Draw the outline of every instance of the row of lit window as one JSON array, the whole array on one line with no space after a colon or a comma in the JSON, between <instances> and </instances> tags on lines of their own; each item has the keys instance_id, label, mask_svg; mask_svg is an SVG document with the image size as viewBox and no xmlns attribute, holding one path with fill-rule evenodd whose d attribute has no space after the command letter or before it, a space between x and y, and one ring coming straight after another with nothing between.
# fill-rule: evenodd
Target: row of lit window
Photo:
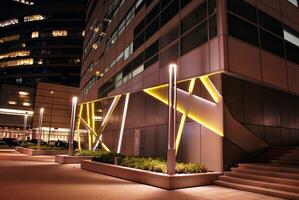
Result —
<instances>
[{"instance_id":1,"label":"row of lit window","mask_svg":"<svg viewBox=\"0 0 299 200\"><path fill-rule=\"evenodd\" d=\"M20 51L16 51L3 54L0 54L0 59L8 58L23 57L28 56L30 55L30 51L28 50L22 50Z\"/></svg>"},{"instance_id":2,"label":"row of lit window","mask_svg":"<svg viewBox=\"0 0 299 200\"><path fill-rule=\"evenodd\" d=\"M28 58L26 59L21 59L8 61L4 62L0 62L0 67L10 67L14 66L29 65L33 65L33 58Z\"/></svg>"},{"instance_id":3,"label":"row of lit window","mask_svg":"<svg viewBox=\"0 0 299 200\"><path fill-rule=\"evenodd\" d=\"M52 32L52 36L55 37L66 37L68 34L67 30L53 30ZM31 38L38 38L39 36L39 31L34 31L33 33L32 31Z\"/></svg>"},{"instance_id":4,"label":"row of lit window","mask_svg":"<svg viewBox=\"0 0 299 200\"><path fill-rule=\"evenodd\" d=\"M24 16L24 22L29 22L34 21L43 20L46 18L42 15L36 14L38 15ZM18 24L19 22L19 20L15 18L6 20L0 22L0 27L10 26L11 25Z\"/></svg>"},{"instance_id":5,"label":"row of lit window","mask_svg":"<svg viewBox=\"0 0 299 200\"><path fill-rule=\"evenodd\" d=\"M7 104L12 105L17 105L17 102L12 100L11 100L7 102L9 103ZM27 102L23 102L22 105L27 107L32 105L30 104L32 103Z\"/></svg>"},{"instance_id":6,"label":"row of lit window","mask_svg":"<svg viewBox=\"0 0 299 200\"><path fill-rule=\"evenodd\" d=\"M23 0L13 0L13 1L24 4L29 5L34 5L34 2L33 1Z\"/></svg>"},{"instance_id":7,"label":"row of lit window","mask_svg":"<svg viewBox=\"0 0 299 200\"><path fill-rule=\"evenodd\" d=\"M131 43L116 57L118 58L114 59L108 67L102 73L98 71L96 72L96 76L93 76L89 82L84 87L81 92L81 97L83 97L87 95L89 91L90 88L94 85L96 80L93 80L97 77L103 77L105 72L106 74L116 63L122 59L126 60L133 52L133 43ZM130 73L123 77L122 70L116 77L117 81L115 81L116 83L115 87L119 87L120 86L124 83L129 80L133 77L142 72L144 68L143 64L142 66L140 66L131 73ZM94 68L94 64L91 64L86 71L87 72L92 72L93 68ZM80 78L82 79L85 77L86 73Z\"/></svg>"},{"instance_id":8,"label":"row of lit window","mask_svg":"<svg viewBox=\"0 0 299 200\"><path fill-rule=\"evenodd\" d=\"M20 36L18 33L17 35L13 35L2 37L0 39L0 43L2 43L12 41L18 40L20 37Z\"/></svg>"}]
</instances>

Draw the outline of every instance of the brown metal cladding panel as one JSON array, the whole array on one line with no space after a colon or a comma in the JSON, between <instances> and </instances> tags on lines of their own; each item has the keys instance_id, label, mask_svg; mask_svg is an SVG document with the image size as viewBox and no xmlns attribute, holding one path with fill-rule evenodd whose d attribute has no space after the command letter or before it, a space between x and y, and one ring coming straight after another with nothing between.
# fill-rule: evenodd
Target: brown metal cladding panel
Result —
<instances>
[{"instance_id":1,"label":"brown metal cladding panel","mask_svg":"<svg viewBox=\"0 0 299 200\"><path fill-rule=\"evenodd\" d=\"M223 138L219 135L215 134L210 130L203 126L201 126L201 146L200 150L201 154L201 163L206 165L207 167L208 165L209 170L216 171L223 171L223 167L222 164L223 160L222 153L222 142ZM213 149L211 152L211 148Z\"/></svg>"},{"instance_id":2,"label":"brown metal cladding panel","mask_svg":"<svg viewBox=\"0 0 299 200\"><path fill-rule=\"evenodd\" d=\"M229 42L228 46L229 50L229 71L235 73L254 79L259 80L261 79L259 56L259 49L255 47L244 42L238 40L231 37L229 37Z\"/></svg>"},{"instance_id":3,"label":"brown metal cladding panel","mask_svg":"<svg viewBox=\"0 0 299 200\"><path fill-rule=\"evenodd\" d=\"M265 139L266 143L270 145L271 146L275 146L280 145L281 133L281 128L271 127L265 127Z\"/></svg>"},{"instance_id":4,"label":"brown metal cladding panel","mask_svg":"<svg viewBox=\"0 0 299 200\"><path fill-rule=\"evenodd\" d=\"M285 60L279 57L265 51L261 51L261 55L262 71L263 81L276 86L282 89L287 90L287 82L286 65Z\"/></svg>"},{"instance_id":5,"label":"brown metal cladding panel","mask_svg":"<svg viewBox=\"0 0 299 200\"><path fill-rule=\"evenodd\" d=\"M287 62L288 84L290 92L296 93L298 96L299 92L299 65L296 64L291 62Z\"/></svg>"},{"instance_id":6,"label":"brown metal cladding panel","mask_svg":"<svg viewBox=\"0 0 299 200\"><path fill-rule=\"evenodd\" d=\"M259 4L260 4L260 2L278 11L280 11L280 0L270 0L272 1L266 0L261 0L256 2Z\"/></svg>"},{"instance_id":7,"label":"brown metal cladding panel","mask_svg":"<svg viewBox=\"0 0 299 200\"><path fill-rule=\"evenodd\" d=\"M220 69L220 58L219 49L220 51L219 44L219 38L217 37L213 38L215 39L210 40L209 44L209 48L210 58L209 56L210 62L210 72L212 72L219 71Z\"/></svg>"},{"instance_id":8,"label":"brown metal cladding panel","mask_svg":"<svg viewBox=\"0 0 299 200\"><path fill-rule=\"evenodd\" d=\"M156 112L155 123L156 125L167 124L168 122L168 106L160 101L157 100L156 107Z\"/></svg>"},{"instance_id":9,"label":"brown metal cladding panel","mask_svg":"<svg viewBox=\"0 0 299 200\"><path fill-rule=\"evenodd\" d=\"M295 145L294 141L295 137L294 139L295 130L293 129L281 128L281 145L287 146L288 145Z\"/></svg>"},{"instance_id":10,"label":"brown metal cladding panel","mask_svg":"<svg viewBox=\"0 0 299 200\"><path fill-rule=\"evenodd\" d=\"M201 132L201 125L195 122L187 122L184 127L181 145L180 144L179 150L181 151L181 155L183 159L183 162L191 162L201 163L201 147L202 143L201 138L202 133Z\"/></svg>"},{"instance_id":11,"label":"brown metal cladding panel","mask_svg":"<svg viewBox=\"0 0 299 200\"><path fill-rule=\"evenodd\" d=\"M151 126L155 125L156 115L155 111L157 106L156 107L157 101L157 100L152 97L148 96L145 99L145 117L144 126Z\"/></svg>"},{"instance_id":12,"label":"brown metal cladding panel","mask_svg":"<svg viewBox=\"0 0 299 200\"><path fill-rule=\"evenodd\" d=\"M144 88L147 88L152 87L158 85L159 85L159 71L157 71L147 76L143 76L145 77L144 80Z\"/></svg>"},{"instance_id":13,"label":"brown metal cladding panel","mask_svg":"<svg viewBox=\"0 0 299 200\"><path fill-rule=\"evenodd\" d=\"M160 126L156 126L156 146L158 146L158 149L156 149L156 154L161 157L163 157L165 158L167 154L167 125L162 125Z\"/></svg>"},{"instance_id":14,"label":"brown metal cladding panel","mask_svg":"<svg viewBox=\"0 0 299 200\"><path fill-rule=\"evenodd\" d=\"M245 82L244 84L243 82L244 89L243 87L244 95L244 106L245 122L251 124L262 124L264 123L263 116L263 109L264 111L263 104L263 90L259 87L249 83Z\"/></svg>"},{"instance_id":15,"label":"brown metal cladding panel","mask_svg":"<svg viewBox=\"0 0 299 200\"><path fill-rule=\"evenodd\" d=\"M208 43L206 43L196 48L181 57L180 62L180 70L179 68L180 74L180 79L184 79L188 78L193 77L196 75L204 74L209 72L209 54Z\"/></svg>"},{"instance_id":16,"label":"brown metal cladding panel","mask_svg":"<svg viewBox=\"0 0 299 200\"><path fill-rule=\"evenodd\" d=\"M249 130L255 134L260 138L264 140L265 140L264 126L262 125L249 125L245 124L245 128L246 126Z\"/></svg>"},{"instance_id":17,"label":"brown metal cladding panel","mask_svg":"<svg viewBox=\"0 0 299 200\"><path fill-rule=\"evenodd\" d=\"M237 119L242 122L244 121L243 106L243 96L242 98L243 93L242 82L238 79L233 78L229 76L223 76L223 86L224 100L225 104L229 107L231 114Z\"/></svg>"},{"instance_id":18,"label":"brown metal cladding panel","mask_svg":"<svg viewBox=\"0 0 299 200\"><path fill-rule=\"evenodd\" d=\"M299 15L298 8L287 1L285 0L280 0L281 6L281 10L283 15L292 20L292 21L297 23L297 25L299 25L298 23Z\"/></svg>"},{"instance_id":19,"label":"brown metal cladding panel","mask_svg":"<svg viewBox=\"0 0 299 200\"><path fill-rule=\"evenodd\" d=\"M279 93L273 90L264 90L264 125L273 126L280 126L280 120L279 105Z\"/></svg>"},{"instance_id":20,"label":"brown metal cladding panel","mask_svg":"<svg viewBox=\"0 0 299 200\"><path fill-rule=\"evenodd\" d=\"M153 156L155 152L155 127L153 126L149 127L145 127L142 131L141 134L141 146L143 154L143 155L148 156Z\"/></svg>"},{"instance_id":21,"label":"brown metal cladding panel","mask_svg":"<svg viewBox=\"0 0 299 200\"><path fill-rule=\"evenodd\" d=\"M280 94L280 106L279 108L281 117L280 120L280 124L283 128L284 127L294 128L294 110L295 112L294 105L294 99L292 98L288 95L284 94Z\"/></svg>"},{"instance_id":22,"label":"brown metal cladding panel","mask_svg":"<svg viewBox=\"0 0 299 200\"><path fill-rule=\"evenodd\" d=\"M257 7L268 14L280 21L281 21L281 15L280 11L279 0L271 0L271 2L269 1L260 1L258 0L257 3Z\"/></svg>"},{"instance_id":23,"label":"brown metal cladding panel","mask_svg":"<svg viewBox=\"0 0 299 200\"><path fill-rule=\"evenodd\" d=\"M299 99L298 98L294 100L294 105L295 109L294 107L295 115L295 121L294 119L295 123L295 128L298 129L299 129Z\"/></svg>"},{"instance_id":24,"label":"brown metal cladding panel","mask_svg":"<svg viewBox=\"0 0 299 200\"><path fill-rule=\"evenodd\" d=\"M131 128L142 127L145 117L144 99L144 95L140 93L133 93L130 95L126 121L125 128Z\"/></svg>"}]
</instances>

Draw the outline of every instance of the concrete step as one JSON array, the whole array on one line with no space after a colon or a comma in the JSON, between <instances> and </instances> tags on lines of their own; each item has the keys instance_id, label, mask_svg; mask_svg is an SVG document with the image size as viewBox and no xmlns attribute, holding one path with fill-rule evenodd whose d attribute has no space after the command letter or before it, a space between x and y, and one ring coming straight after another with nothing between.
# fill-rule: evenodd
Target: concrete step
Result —
<instances>
[{"instance_id":1,"label":"concrete step","mask_svg":"<svg viewBox=\"0 0 299 200\"><path fill-rule=\"evenodd\" d=\"M295 155L295 156L291 154L285 154L287 155L273 156L269 156L265 155L261 156L258 160L286 160L299 161L299 156Z\"/></svg>"},{"instance_id":2,"label":"concrete step","mask_svg":"<svg viewBox=\"0 0 299 200\"><path fill-rule=\"evenodd\" d=\"M282 166L273 164L261 163L262 164L258 163L253 164L247 163L238 164L238 166L241 168L252 169L268 171L281 172L297 174L299 174L299 168L295 166L291 166L287 165Z\"/></svg>"},{"instance_id":3,"label":"concrete step","mask_svg":"<svg viewBox=\"0 0 299 200\"><path fill-rule=\"evenodd\" d=\"M286 184L293 186L299 186L299 180L283 178L274 177L265 175L259 175L252 173L240 172L233 171L229 172L225 172L224 175L236 177L261 181L273 183Z\"/></svg>"},{"instance_id":4,"label":"concrete step","mask_svg":"<svg viewBox=\"0 0 299 200\"><path fill-rule=\"evenodd\" d=\"M278 190L266 188L257 187L248 185L235 183L219 180L218 180L214 182L215 184L220 186L233 188L236 189L241 190L258 193L269 195L277 197L282 198L293 200L299 200L299 194L291 192L289 192Z\"/></svg>"},{"instance_id":5,"label":"concrete step","mask_svg":"<svg viewBox=\"0 0 299 200\"><path fill-rule=\"evenodd\" d=\"M266 182L262 181L252 180L251 179L235 177L224 175L225 176L220 176L219 180L235 183L240 184L253 186L257 187L273 189L277 190L281 190L289 192L296 193L299 195L299 186L294 186L282 184L276 183Z\"/></svg>"},{"instance_id":6,"label":"concrete step","mask_svg":"<svg viewBox=\"0 0 299 200\"><path fill-rule=\"evenodd\" d=\"M236 172L247 173L259 175L272 176L272 177L283 178L290 179L299 180L299 174L290 173L280 172L271 171L256 169L238 168L231 168L231 170Z\"/></svg>"}]
</instances>

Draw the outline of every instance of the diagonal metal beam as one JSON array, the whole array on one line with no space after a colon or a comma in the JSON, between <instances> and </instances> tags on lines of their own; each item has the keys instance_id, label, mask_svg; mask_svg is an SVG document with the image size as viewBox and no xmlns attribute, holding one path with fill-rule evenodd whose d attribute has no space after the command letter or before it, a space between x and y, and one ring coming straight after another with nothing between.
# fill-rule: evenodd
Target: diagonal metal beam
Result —
<instances>
[{"instance_id":1,"label":"diagonal metal beam","mask_svg":"<svg viewBox=\"0 0 299 200\"><path fill-rule=\"evenodd\" d=\"M95 139L95 141L92 148L94 150L96 149L100 141L101 142L102 142L101 137L102 139L102 134L113 112L117 105L117 104L121 97L121 95L117 95L119 96L115 96L113 100L105 117L104 117L103 121L99 130L99 133Z\"/></svg>"}]
</instances>

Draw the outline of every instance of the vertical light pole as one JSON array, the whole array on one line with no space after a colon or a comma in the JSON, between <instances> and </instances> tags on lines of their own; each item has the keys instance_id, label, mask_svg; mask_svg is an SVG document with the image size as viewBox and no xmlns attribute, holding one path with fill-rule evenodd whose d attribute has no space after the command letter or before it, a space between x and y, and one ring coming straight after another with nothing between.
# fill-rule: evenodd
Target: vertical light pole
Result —
<instances>
[{"instance_id":1,"label":"vertical light pole","mask_svg":"<svg viewBox=\"0 0 299 200\"><path fill-rule=\"evenodd\" d=\"M38 138L37 141L37 150L40 150L40 143L42 131L43 116L44 114L44 108L40 108L40 112L39 125L38 137L36 138Z\"/></svg>"},{"instance_id":2,"label":"vertical light pole","mask_svg":"<svg viewBox=\"0 0 299 200\"><path fill-rule=\"evenodd\" d=\"M48 145L50 140L50 136L52 125L52 119L53 105L53 97L54 91L52 91L50 92L51 96L51 105L50 120L49 128L48 139Z\"/></svg>"},{"instance_id":3,"label":"vertical light pole","mask_svg":"<svg viewBox=\"0 0 299 200\"><path fill-rule=\"evenodd\" d=\"M73 97L72 100L72 106L71 119L70 128L69 145L68 154L69 156L73 156L73 145L74 135L74 131L76 115L76 110L78 98L77 97Z\"/></svg>"},{"instance_id":4,"label":"vertical light pole","mask_svg":"<svg viewBox=\"0 0 299 200\"><path fill-rule=\"evenodd\" d=\"M26 131L27 125L28 113L26 112L24 116L24 127L23 125L24 129L24 142L26 139Z\"/></svg>"},{"instance_id":5,"label":"vertical light pole","mask_svg":"<svg viewBox=\"0 0 299 200\"><path fill-rule=\"evenodd\" d=\"M177 94L176 78L177 72L177 65L175 64L170 64L169 67L169 81L168 102L169 106L168 121L168 139L167 160L167 173L170 174L175 174L176 157L175 152L175 146L176 126L176 114Z\"/></svg>"}]
</instances>

